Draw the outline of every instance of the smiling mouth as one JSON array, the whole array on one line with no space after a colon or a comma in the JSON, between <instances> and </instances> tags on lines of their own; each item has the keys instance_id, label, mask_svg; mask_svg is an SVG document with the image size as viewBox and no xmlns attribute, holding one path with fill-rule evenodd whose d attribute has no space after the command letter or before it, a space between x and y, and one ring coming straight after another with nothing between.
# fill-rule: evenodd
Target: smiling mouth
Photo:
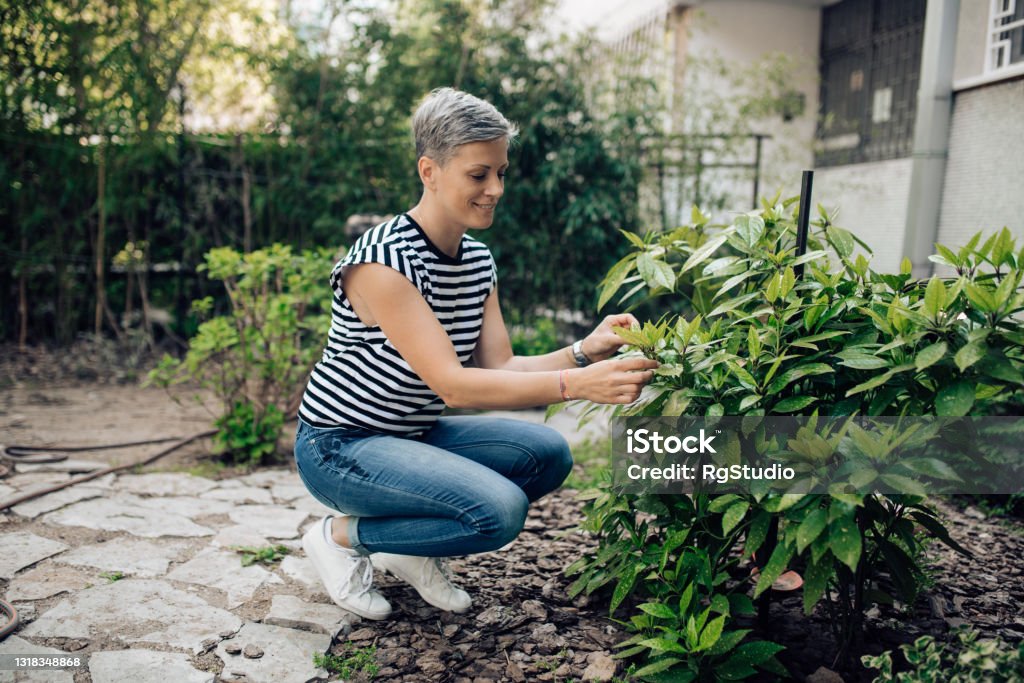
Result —
<instances>
[{"instance_id":1,"label":"smiling mouth","mask_svg":"<svg viewBox=\"0 0 1024 683\"><path fill-rule=\"evenodd\" d=\"M473 204L476 208L484 210L493 210L496 206L496 204L485 205L476 203L474 202Z\"/></svg>"}]
</instances>

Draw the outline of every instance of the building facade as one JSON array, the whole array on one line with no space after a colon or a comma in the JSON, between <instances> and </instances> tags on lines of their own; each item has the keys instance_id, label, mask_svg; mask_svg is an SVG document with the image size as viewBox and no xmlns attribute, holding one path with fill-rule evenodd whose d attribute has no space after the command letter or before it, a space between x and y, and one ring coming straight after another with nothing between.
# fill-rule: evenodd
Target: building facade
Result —
<instances>
[{"instance_id":1,"label":"building facade","mask_svg":"<svg viewBox=\"0 0 1024 683\"><path fill-rule=\"evenodd\" d=\"M733 69L742 69L770 55L786 54L793 68L792 93L804 105L797 115L754 122L767 136L760 172L761 194L797 193L800 168L815 168L814 199L839 210L838 223L852 230L873 248L875 269L892 270L908 255L920 275L928 275L935 241L956 247L977 231L1007 228L1024 238L1024 0L637 0L614 5L595 17L595 34L618 52L642 49L659 53L666 66L663 81L672 98L674 112L684 111L691 98L686 73L698 59L714 53ZM750 207L739 188L750 181L748 176L709 178L739 211ZM701 88L728 88L728 84L703 82ZM682 126L680 118L666 125Z\"/></svg>"}]
</instances>

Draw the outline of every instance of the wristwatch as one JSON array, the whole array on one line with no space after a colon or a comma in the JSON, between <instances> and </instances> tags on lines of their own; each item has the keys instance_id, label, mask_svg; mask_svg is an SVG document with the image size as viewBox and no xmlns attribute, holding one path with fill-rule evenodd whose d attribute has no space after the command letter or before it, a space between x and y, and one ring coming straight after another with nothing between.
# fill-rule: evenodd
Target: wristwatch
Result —
<instances>
[{"instance_id":1,"label":"wristwatch","mask_svg":"<svg viewBox=\"0 0 1024 683\"><path fill-rule=\"evenodd\" d=\"M577 340L572 344L571 349L575 362L578 367L584 367L588 365L593 361L582 351L582 340Z\"/></svg>"}]
</instances>

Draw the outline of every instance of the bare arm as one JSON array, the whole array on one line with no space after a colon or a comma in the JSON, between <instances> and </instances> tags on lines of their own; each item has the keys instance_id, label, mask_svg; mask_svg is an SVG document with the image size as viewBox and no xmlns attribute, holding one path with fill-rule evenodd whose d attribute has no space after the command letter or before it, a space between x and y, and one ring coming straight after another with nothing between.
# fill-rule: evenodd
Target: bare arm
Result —
<instances>
[{"instance_id":1,"label":"bare arm","mask_svg":"<svg viewBox=\"0 0 1024 683\"><path fill-rule=\"evenodd\" d=\"M501 310L496 287L485 302L482 330L474 356L477 366L482 368L511 370L521 372L536 372L577 367L571 348L567 346L547 354L535 356L514 356ZM623 345L623 341L614 334L612 327L617 326L628 327L637 322L631 314L607 316L596 329L582 341L582 351L592 362L609 358Z\"/></svg>"},{"instance_id":2,"label":"bare arm","mask_svg":"<svg viewBox=\"0 0 1024 683\"><path fill-rule=\"evenodd\" d=\"M466 368L461 365L449 338L427 303L413 285L397 271L379 264L364 264L350 268L343 281L346 293L364 324L377 324L417 375L451 407L486 409L514 409L558 402L562 400L559 367L545 371L523 372L506 369ZM567 387L572 398L582 398L601 403L629 403L636 400L643 385L650 381L656 362L642 359L604 361L585 368L568 370ZM507 351L511 359L511 349L509 345ZM496 298L490 305L497 306Z\"/></svg>"}]
</instances>

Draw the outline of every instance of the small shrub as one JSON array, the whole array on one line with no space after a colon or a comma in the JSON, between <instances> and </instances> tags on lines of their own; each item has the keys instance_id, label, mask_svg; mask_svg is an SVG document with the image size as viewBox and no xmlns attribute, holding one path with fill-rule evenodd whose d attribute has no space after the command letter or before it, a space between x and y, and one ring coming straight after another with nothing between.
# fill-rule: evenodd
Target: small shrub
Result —
<instances>
[{"instance_id":1,"label":"small shrub","mask_svg":"<svg viewBox=\"0 0 1024 683\"><path fill-rule=\"evenodd\" d=\"M317 653L313 656L314 665L328 670L329 672L339 674L342 679L346 680L361 672L366 678L373 679L380 669L376 661L376 646L357 648L346 642L343 646L343 653L339 655L328 654L324 655Z\"/></svg>"},{"instance_id":2,"label":"small shrub","mask_svg":"<svg viewBox=\"0 0 1024 683\"><path fill-rule=\"evenodd\" d=\"M514 355L526 356L541 355L558 350L562 345L559 339L557 327L554 321L549 318L538 318L526 324L513 325L510 331L510 339Z\"/></svg>"},{"instance_id":3,"label":"small shrub","mask_svg":"<svg viewBox=\"0 0 1024 683\"><path fill-rule=\"evenodd\" d=\"M600 306L615 300L628 307L668 296L665 306L683 301L689 313L619 332L634 351L662 362L638 403L614 409L620 415L760 416L809 413L833 416L1015 414L1024 400L1024 327L1017 316L1023 308L1024 253L1005 229L983 241L979 233L957 252L940 245L932 260L956 271L956 278L916 280L906 260L897 275L874 272L853 235L833 223L834 217L819 207L805 255L796 255L796 199L775 199L723 226L710 226L708 217L694 208L691 225L640 237L626 233L635 250L610 270L601 286ZM823 600L845 661L862 637L863 613L872 602L913 601L927 577L920 564L927 535L961 551L922 495L862 495L836 490L824 495L782 495L764 492L739 495L617 495L606 481L587 494L585 527L600 535L600 548L566 570L579 575L572 592L590 592L613 585L612 613L632 594L642 602L627 623L636 633L620 656L644 655L646 663L636 674L648 678L664 672L681 680L739 679L756 674L757 666L775 671L778 645L746 641L750 630L735 628L736 616L752 613L741 561L755 553L764 561L753 597L762 596L788 566L802 566L804 606L808 615ZM839 450L839 437L814 444L826 459ZM884 449L887 443L860 439L865 449Z\"/></svg>"},{"instance_id":4,"label":"small shrub","mask_svg":"<svg viewBox=\"0 0 1024 683\"><path fill-rule=\"evenodd\" d=\"M270 565L281 561L290 551L286 546L280 545L274 545L261 548L237 546L231 548L242 555L241 562L242 566L249 566L255 563Z\"/></svg>"},{"instance_id":5,"label":"small shrub","mask_svg":"<svg viewBox=\"0 0 1024 683\"><path fill-rule=\"evenodd\" d=\"M218 431L215 441L218 451L230 453L234 461L258 464L274 452L284 419L296 412L309 370L320 354L327 329L330 302L323 282L332 260L328 250L306 251L296 256L288 246L277 245L245 254L226 247L211 250L200 268L225 285L231 310L216 316L212 297L193 302L193 311L206 320L199 327L183 360L165 356L149 376L148 382L166 388L189 381L213 392L222 405L215 421Z\"/></svg>"},{"instance_id":6,"label":"small shrub","mask_svg":"<svg viewBox=\"0 0 1024 683\"><path fill-rule=\"evenodd\" d=\"M879 670L879 675L873 679L873 683L1007 683L1024 680L1024 642L1015 647L997 639L978 640L978 632L969 628L960 628L955 633L958 643L951 645L939 643L931 636L924 636L909 644L900 646L908 667L906 671L894 672L893 653L888 651L878 656L864 656L861 660L866 667Z\"/></svg>"}]
</instances>

